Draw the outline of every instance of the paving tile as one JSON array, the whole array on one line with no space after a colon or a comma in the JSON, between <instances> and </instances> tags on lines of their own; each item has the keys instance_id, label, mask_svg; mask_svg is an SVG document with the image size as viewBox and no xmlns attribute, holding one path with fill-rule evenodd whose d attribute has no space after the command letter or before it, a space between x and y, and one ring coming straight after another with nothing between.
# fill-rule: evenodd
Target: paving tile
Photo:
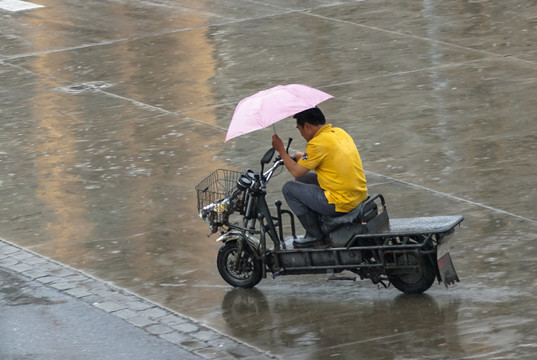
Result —
<instances>
[{"instance_id":1,"label":"paving tile","mask_svg":"<svg viewBox=\"0 0 537 360\"><path fill-rule=\"evenodd\" d=\"M113 301L107 301L99 303L94 303L94 306L98 308L102 309L107 312L114 312L125 308L123 305L117 302Z\"/></svg>"},{"instance_id":2,"label":"paving tile","mask_svg":"<svg viewBox=\"0 0 537 360\"><path fill-rule=\"evenodd\" d=\"M131 317L127 319L127 321L138 327L142 328L152 324L155 324L155 321L147 317L143 316L134 316L136 317Z\"/></svg>"},{"instance_id":3,"label":"paving tile","mask_svg":"<svg viewBox=\"0 0 537 360\"><path fill-rule=\"evenodd\" d=\"M152 325L145 327L145 330L152 334L156 335L160 335L172 332L175 330L165 325L159 324L155 324L157 325Z\"/></svg>"},{"instance_id":4,"label":"paving tile","mask_svg":"<svg viewBox=\"0 0 537 360\"><path fill-rule=\"evenodd\" d=\"M145 316L152 319L157 319L165 316L169 314L168 313L167 311L157 307L152 307L152 308L140 311L140 316Z\"/></svg>"},{"instance_id":5,"label":"paving tile","mask_svg":"<svg viewBox=\"0 0 537 360\"><path fill-rule=\"evenodd\" d=\"M184 333L191 333L199 330L199 326L195 325L192 323L184 323L180 324L174 325L172 327L177 330Z\"/></svg>"}]
</instances>

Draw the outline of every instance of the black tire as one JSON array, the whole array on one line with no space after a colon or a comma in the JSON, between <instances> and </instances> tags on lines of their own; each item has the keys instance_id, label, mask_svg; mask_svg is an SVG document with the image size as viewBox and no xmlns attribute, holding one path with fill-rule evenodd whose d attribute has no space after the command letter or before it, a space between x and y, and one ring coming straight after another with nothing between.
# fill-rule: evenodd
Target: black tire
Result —
<instances>
[{"instance_id":1,"label":"black tire","mask_svg":"<svg viewBox=\"0 0 537 360\"><path fill-rule=\"evenodd\" d=\"M235 287L244 288L250 288L255 286L261 281L262 275L262 265L260 260L256 259L252 250L245 244L238 269L239 270L234 270L235 258L238 248L236 241L228 241L219 250L217 258L217 266L220 274L227 283Z\"/></svg>"},{"instance_id":2,"label":"black tire","mask_svg":"<svg viewBox=\"0 0 537 360\"><path fill-rule=\"evenodd\" d=\"M436 276L435 273L431 267L427 258L416 254L408 253L410 254L400 255L397 259L398 265L416 265L421 262L421 270L409 270L406 272L398 271L397 273L387 274L390 281L397 289L406 294L419 294L424 292L430 288L434 282Z\"/></svg>"}]
</instances>

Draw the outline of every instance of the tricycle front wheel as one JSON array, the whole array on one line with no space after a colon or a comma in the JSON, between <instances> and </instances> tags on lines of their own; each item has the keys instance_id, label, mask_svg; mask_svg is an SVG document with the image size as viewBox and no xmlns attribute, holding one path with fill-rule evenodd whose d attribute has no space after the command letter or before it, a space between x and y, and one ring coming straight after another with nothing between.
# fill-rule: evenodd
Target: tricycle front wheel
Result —
<instances>
[{"instance_id":1,"label":"tricycle front wheel","mask_svg":"<svg viewBox=\"0 0 537 360\"><path fill-rule=\"evenodd\" d=\"M237 241L228 241L219 250L217 258L217 266L220 274L227 283L235 287L246 288L251 288L258 284L262 278L262 266L261 261L256 258L253 252L248 246L244 246L239 258L239 263L237 268L236 261L238 249Z\"/></svg>"}]
</instances>

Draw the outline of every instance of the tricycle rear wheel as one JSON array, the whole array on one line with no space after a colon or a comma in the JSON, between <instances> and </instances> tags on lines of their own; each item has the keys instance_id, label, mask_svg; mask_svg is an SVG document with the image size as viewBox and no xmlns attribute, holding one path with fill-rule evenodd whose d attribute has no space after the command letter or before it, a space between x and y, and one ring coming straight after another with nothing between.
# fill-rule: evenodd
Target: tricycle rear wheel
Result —
<instances>
[{"instance_id":1,"label":"tricycle rear wheel","mask_svg":"<svg viewBox=\"0 0 537 360\"><path fill-rule=\"evenodd\" d=\"M262 266L261 261L256 258L252 250L246 245L244 247L240 256L238 269L235 265L235 261L238 250L237 241L228 241L219 250L217 258L217 266L220 274L227 283L235 287L246 288L251 288L258 284L262 278Z\"/></svg>"},{"instance_id":2,"label":"tricycle rear wheel","mask_svg":"<svg viewBox=\"0 0 537 360\"><path fill-rule=\"evenodd\" d=\"M404 272L400 271L388 274L388 278L395 287L402 292L408 294L416 294L423 293L431 287L435 279L435 274L429 265L428 259L422 255L409 253L397 256L397 265L420 265L418 269L412 269Z\"/></svg>"}]
</instances>

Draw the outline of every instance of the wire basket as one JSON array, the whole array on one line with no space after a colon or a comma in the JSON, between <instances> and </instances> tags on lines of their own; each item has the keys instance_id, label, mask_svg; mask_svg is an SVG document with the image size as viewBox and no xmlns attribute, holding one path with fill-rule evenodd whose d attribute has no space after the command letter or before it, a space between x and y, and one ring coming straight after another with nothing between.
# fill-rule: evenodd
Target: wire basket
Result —
<instances>
[{"instance_id":1,"label":"wire basket","mask_svg":"<svg viewBox=\"0 0 537 360\"><path fill-rule=\"evenodd\" d=\"M195 188L197 192L198 206L198 213L209 205L216 203L225 198L230 196L236 186L238 178L241 176L241 172L231 170L219 169L209 175L198 184Z\"/></svg>"}]
</instances>

